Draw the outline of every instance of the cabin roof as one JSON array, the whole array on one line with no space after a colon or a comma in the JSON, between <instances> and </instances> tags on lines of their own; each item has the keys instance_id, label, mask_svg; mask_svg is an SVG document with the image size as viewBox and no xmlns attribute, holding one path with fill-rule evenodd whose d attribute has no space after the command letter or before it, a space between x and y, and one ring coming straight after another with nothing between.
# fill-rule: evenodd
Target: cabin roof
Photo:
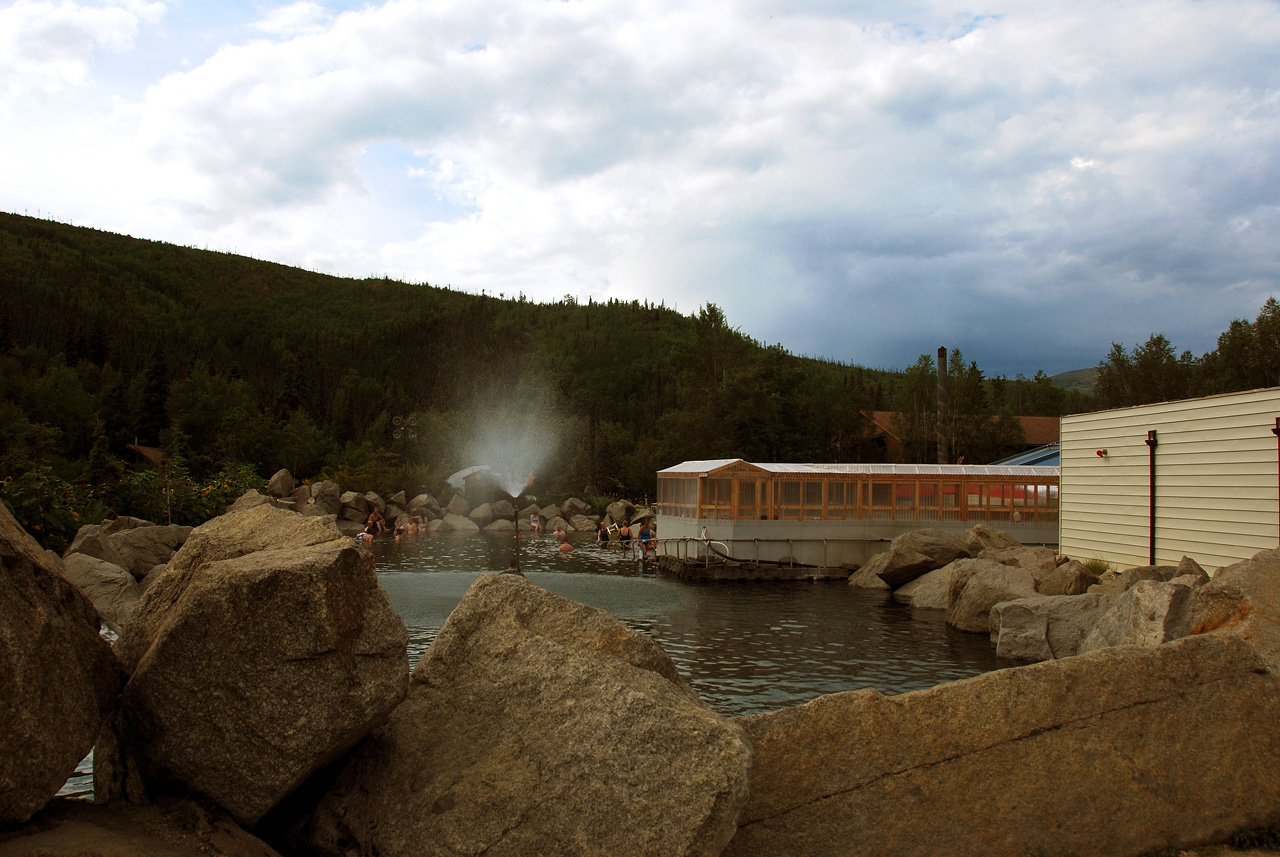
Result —
<instances>
[{"instance_id":1,"label":"cabin roof","mask_svg":"<svg viewBox=\"0 0 1280 857\"><path fill-rule=\"evenodd\" d=\"M836 474L942 476L993 476L1055 478L1059 475L1059 468L1052 466L887 464L883 463L749 463L739 459L719 459L715 460L689 461L659 471L659 475L673 476L684 475L692 476L715 475L725 471L740 472L753 469L770 475L793 474L799 475Z\"/></svg>"}]
</instances>

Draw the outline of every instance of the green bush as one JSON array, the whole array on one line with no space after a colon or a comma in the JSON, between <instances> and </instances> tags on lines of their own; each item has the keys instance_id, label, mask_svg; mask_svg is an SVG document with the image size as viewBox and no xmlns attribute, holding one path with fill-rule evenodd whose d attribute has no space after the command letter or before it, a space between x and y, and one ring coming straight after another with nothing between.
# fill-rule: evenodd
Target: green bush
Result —
<instances>
[{"instance_id":1,"label":"green bush","mask_svg":"<svg viewBox=\"0 0 1280 857\"><path fill-rule=\"evenodd\" d=\"M43 547L61 553L71 543L80 526L99 523L107 518L126 514L160 524L173 523L195 526L224 513L227 507L248 489L261 489L266 483L247 465L229 465L204 484L192 480L179 462L169 467L166 480L155 470L140 470L126 474L110 491L110 506L98 498L102 488L86 483L71 483L53 476L45 467L0 482L0 496L20 523Z\"/></svg>"},{"instance_id":2,"label":"green bush","mask_svg":"<svg viewBox=\"0 0 1280 857\"><path fill-rule=\"evenodd\" d=\"M80 497L75 486L51 474L48 468L38 468L0 482L0 496L21 526L45 548L62 554L82 524L99 523L107 512L100 503Z\"/></svg>"}]
</instances>

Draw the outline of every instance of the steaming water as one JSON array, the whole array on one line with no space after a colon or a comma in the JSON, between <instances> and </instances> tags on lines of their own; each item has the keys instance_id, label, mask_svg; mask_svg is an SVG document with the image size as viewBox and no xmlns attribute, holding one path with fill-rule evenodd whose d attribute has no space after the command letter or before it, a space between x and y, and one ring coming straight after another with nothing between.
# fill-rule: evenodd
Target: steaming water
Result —
<instances>
[{"instance_id":1,"label":"steaming water","mask_svg":"<svg viewBox=\"0 0 1280 857\"><path fill-rule=\"evenodd\" d=\"M629 626L651 635L662 645L700 696L716 710L728 715L753 713L805 702L822 694L869 687L893 695L979 674L1001 666L986 635L965 634L946 628L941 611L916 610L891 602L885 594L851 587L842 582L803 583L781 582L692 584L639 573L639 561L630 553L597 547L589 541L579 542L573 552L561 555L553 538L543 536L522 543L521 567L532 582L563 596L604 609ZM410 632L410 661L415 665L479 573L506 569L513 553L513 538L418 535L399 542L383 537L372 544L382 584Z\"/></svg>"}]
</instances>

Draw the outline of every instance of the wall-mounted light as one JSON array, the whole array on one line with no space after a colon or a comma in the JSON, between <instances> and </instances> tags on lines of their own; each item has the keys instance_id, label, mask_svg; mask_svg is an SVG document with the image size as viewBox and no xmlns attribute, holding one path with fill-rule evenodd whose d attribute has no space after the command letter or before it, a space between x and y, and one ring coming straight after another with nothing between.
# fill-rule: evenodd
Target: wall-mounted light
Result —
<instances>
[{"instance_id":1,"label":"wall-mounted light","mask_svg":"<svg viewBox=\"0 0 1280 857\"><path fill-rule=\"evenodd\" d=\"M1101 458L1106 458L1108 455L1108 449L1100 449L1096 451L1096 455Z\"/></svg>"}]
</instances>

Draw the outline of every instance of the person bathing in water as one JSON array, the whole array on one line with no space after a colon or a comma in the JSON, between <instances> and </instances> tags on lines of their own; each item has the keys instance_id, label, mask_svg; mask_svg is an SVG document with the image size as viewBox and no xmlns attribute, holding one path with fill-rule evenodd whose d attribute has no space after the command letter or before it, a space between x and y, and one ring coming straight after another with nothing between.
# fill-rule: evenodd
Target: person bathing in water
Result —
<instances>
[{"instance_id":1,"label":"person bathing in water","mask_svg":"<svg viewBox=\"0 0 1280 857\"><path fill-rule=\"evenodd\" d=\"M648 554L655 546L652 519L647 519L642 522L639 534L640 545L642 552L642 558L647 558Z\"/></svg>"}]
</instances>

